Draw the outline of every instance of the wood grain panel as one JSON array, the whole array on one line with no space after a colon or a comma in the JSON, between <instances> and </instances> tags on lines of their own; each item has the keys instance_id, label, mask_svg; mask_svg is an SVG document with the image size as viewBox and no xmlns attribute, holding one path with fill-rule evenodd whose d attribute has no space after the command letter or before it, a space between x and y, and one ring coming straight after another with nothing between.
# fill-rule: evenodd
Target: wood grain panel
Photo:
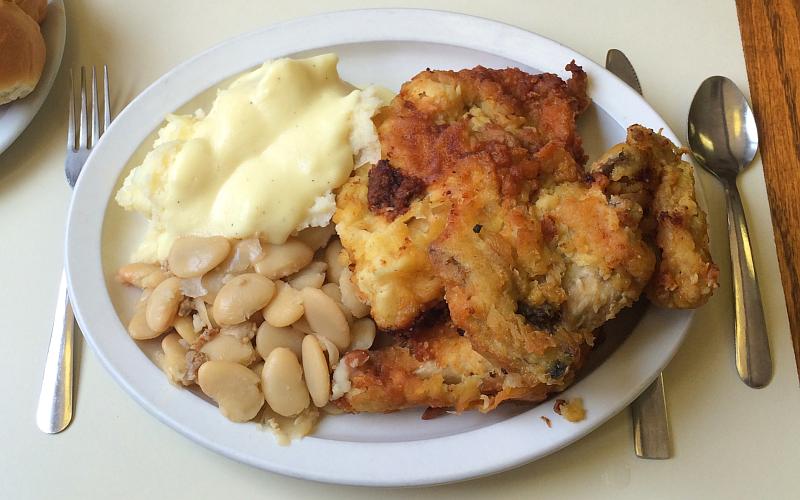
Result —
<instances>
[{"instance_id":1,"label":"wood grain panel","mask_svg":"<svg viewBox=\"0 0 800 500\"><path fill-rule=\"evenodd\" d=\"M800 0L736 0L752 100L760 135L760 144L764 173L774 227L778 257L788 313L797 369L800 377Z\"/></svg>"}]
</instances>

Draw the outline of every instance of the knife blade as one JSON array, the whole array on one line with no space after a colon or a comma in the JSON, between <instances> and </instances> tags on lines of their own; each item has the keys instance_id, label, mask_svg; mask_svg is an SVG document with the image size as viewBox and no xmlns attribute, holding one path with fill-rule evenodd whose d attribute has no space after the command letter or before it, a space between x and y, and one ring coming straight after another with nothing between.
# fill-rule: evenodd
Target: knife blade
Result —
<instances>
[{"instance_id":1,"label":"knife blade","mask_svg":"<svg viewBox=\"0 0 800 500\"><path fill-rule=\"evenodd\" d=\"M610 49L607 54L605 68L622 80L641 95L643 95L642 89L636 73L630 61L623 52L617 49Z\"/></svg>"},{"instance_id":2,"label":"knife blade","mask_svg":"<svg viewBox=\"0 0 800 500\"><path fill-rule=\"evenodd\" d=\"M631 405L634 435L634 446L636 455L641 458L658 459L668 459L671 455L671 442L663 383L663 377L660 373L656 379ZM617 49L610 49L607 54L606 61L606 69L618 77L641 95L643 94L635 69L625 54ZM643 306L640 311L645 311Z\"/></svg>"}]
</instances>

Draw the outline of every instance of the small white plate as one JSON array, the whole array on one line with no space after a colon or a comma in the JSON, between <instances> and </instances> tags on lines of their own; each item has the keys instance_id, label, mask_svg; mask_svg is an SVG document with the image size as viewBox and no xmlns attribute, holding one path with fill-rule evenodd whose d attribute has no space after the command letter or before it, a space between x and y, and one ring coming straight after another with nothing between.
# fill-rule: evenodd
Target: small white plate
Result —
<instances>
[{"instance_id":1,"label":"small white plate","mask_svg":"<svg viewBox=\"0 0 800 500\"><path fill-rule=\"evenodd\" d=\"M418 10L362 10L326 14L288 22L232 39L175 68L140 95L117 117L87 162L75 190L68 221L67 264L71 295L78 320L89 343L112 376L149 412L194 441L234 459L274 472L320 481L373 486L408 486L463 480L512 468L554 452L582 437L627 406L667 364L683 340L692 312L649 309L631 335L598 367L561 396L583 398L588 411L586 420L573 425L552 414L552 403L533 407L507 405L486 416L473 412L421 422L419 410L383 415L347 415L325 418L315 434L285 448L276 445L272 436L254 424L232 424L196 393L171 386L152 360L158 342L137 344L128 337L124 325L130 317L135 294L113 281L116 268L125 262L143 234L144 220L137 214L125 213L112 200L126 171L142 159L166 113L185 112L210 103L214 88L233 76L274 57L307 55L331 51L339 52L341 76L354 83L378 83L394 89L424 68L464 68L480 64L491 67L519 66L526 70L565 73L563 67L573 59L587 71L594 104L580 120L586 150L592 157L625 137L625 126L636 122L663 132L674 141L678 141L665 122L639 95L591 60L555 42L511 26L458 14ZM542 415L553 419L552 429L544 425Z\"/></svg>"},{"instance_id":2,"label":"small white plate","mask_svg":"<svg viewBox=\"0 0 800 500\"><path fill-rule=\"evenodd\" d=\"M8 148L26 128L36 115L50 91L61 63L64 49L66 32L66 21L63 0L51 0L48 6L47 15L41 26L41 30L46 43L46 59L42 74L36 88L26 97L4 105L0 105L0 155Z\"/></svg>"}]
</instances>

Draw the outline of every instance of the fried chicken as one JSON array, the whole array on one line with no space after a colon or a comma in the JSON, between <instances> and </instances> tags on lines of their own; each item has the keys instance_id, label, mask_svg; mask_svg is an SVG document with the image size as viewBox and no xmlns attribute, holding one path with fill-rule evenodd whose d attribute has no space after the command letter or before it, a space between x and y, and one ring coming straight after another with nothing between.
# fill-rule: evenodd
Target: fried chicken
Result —
<instances>
[{"instance_id":1,"label":"fried chicken","mask_svg":"<svg viewBox=\"0 0 800 500\"><path fill-rule=\"evenodd\" d=\"M534 193L523 190L515 197L502 193L498 173L491 162L478 162L462 175L451 179L452 208L444 231L431 245L430 254L434 270L444 283L446 300L454 323L464 330L474 349L500 367L520 374L528 385L560 383L562 366L569 366L582 345L592 343L592 331L636 300L646 285L655 266L655 254L642 238L633 203L606 199L602 182L578 180L578 167L569 155L561 154L559 161L568 165L559 170L575 172L573 176L560 176L557 182L543 182L540 175L532 185L540 186L534 203ZM553 161L561 149L554 145L547 161L539 155L540 165Z\"/></svg>"},{"instance_id":2,"label":"fried chicken","mask_svg":"<svg viewBox=\"0 0 800 500\"><path fill-rule=\"evenodd\" d=\"M340 365L346 367L350 388L336 404L349 412L384 412L422 406L438 408L452 408L458 412L473 409L489 412L506 399L536 402L544 400L551 392L565 388L571 381L584 358L585 350L580 351L558 386L524 386L519 374L510 374L496 367L472 349L469 341L459 334L453 323L446 319L424 328L412 337L400 336L393 345L368 352L356 351L346 354Z\"/></svg>"},{"instance_id":3,"label":"fried chicken","mask_svg":"<svg viewBox=\"0 0 800 500\"><path fill-rule=\"evenodd\" d=\"M603 174L610 181L607 190L613 196L637 203L646 211L642 227L646 237L652 241L657 248L659 259L657 268L646 291L648 297L654 304L671 308L695 308L705 304L717 286L719 271L710 256L706 216L696 202L693 167L680 159L685 151L677 147L664 137L639 125L629 127L626 142L615 146L588 169L591 174Z\"/></svg>"},{"instance_id":4,"label":"fried chicken","mask_svg":"<svg viewBox=\"0 0 800 500\"><path fill-rule=\"evenodd\" d=\"M379 328L386 330L399 330L407 328L423 313L442 301L444 292L440 280L433 274L428 255L428 247L443 229L449 209L449 202L440 191L431 190L421 198L411 203L408 210L391 218L387 217L384 210L377 213L369 209L368 196L369 173L375 168L367 165L358 169L337 195L337 209L333 218L343 246L346 250L353 273L353 281L360 293L362 302L370 305L372 316Z\"/></svg>"},{"instance_id":5,"label":"fried chicken","mask_svg":"<svg viewBox=\"0 0 800 500\"><path fill-rule=\"evenodd\" d=\"M339 192L334 220L343 245L349 255L355 282L379 327L386 330L401 330L411 325L421 313L441 302L444 296L443 284L433 271L428 256L429 247L442 231L450 210L452 198L445 185L452 174L471 168L474 157L480 157L502 169L501 188L504 193L514 193L522 187L529 192L538 168L534 155L548 144L555 143L581 164L585 159L575 127L575 117L588 106L585 73L573 63L566 67L573 75L567 83L554 74L530 75L516 68L497 70L480 67L459 71L424 71L402 86L399 95L374 118L386 163L378 168L362 167ZM424 190L417 192L407 186L424 185ZM399 191L418 196L397 196Z\"/></svg>"},{"instance_id":6,"label":"fried chicken","mask_svg":"<svg viewBox=\"0 0 800 500\"><path fill-rule=\"evenodd\" d=\"M572 64L573 78L566 83L554 75L528 75L518 70L488 70L484 68L454 72L426 71L414 77L376 118L384 159L378 166L362 166L338 194L335 221L353 273L353 279L379 328L398 333L395 345L346 355L343 359L351 386L336 403L348 411L388 411L416 406L490 410L506 398L537 402L569 385L594 341L594 331L646 293L655 304L667 307L697 307L706 301L716 286L717 269L710 259L705 217L695 201L692 166L680 160L682 151L661 135L638 125L630 127L627 139L586 168L574 118L587 106L585 74ZM424 312L441 304L445 299L448 318L434 325L408 330Z\"/></svg>"}]
</instances>

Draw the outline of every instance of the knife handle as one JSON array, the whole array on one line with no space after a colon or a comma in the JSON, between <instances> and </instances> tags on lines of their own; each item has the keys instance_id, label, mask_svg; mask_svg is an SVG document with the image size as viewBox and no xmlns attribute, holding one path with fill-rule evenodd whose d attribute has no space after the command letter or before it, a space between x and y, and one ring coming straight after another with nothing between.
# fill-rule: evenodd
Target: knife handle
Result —
<instances>
[{"instance_id":1,"label":"knife handle","mask_svg":"<svg viewBox=\"0 0 800 500\"><path fill-rule=\"evenodd\" d=\"M671 457L670 443L671 443L666 403L663 384L663 377L660 373L655 381L631 404L631 411L633 423L635 452L638 457L649 459L667 459Z\"/></svg>"}]
</instances>

